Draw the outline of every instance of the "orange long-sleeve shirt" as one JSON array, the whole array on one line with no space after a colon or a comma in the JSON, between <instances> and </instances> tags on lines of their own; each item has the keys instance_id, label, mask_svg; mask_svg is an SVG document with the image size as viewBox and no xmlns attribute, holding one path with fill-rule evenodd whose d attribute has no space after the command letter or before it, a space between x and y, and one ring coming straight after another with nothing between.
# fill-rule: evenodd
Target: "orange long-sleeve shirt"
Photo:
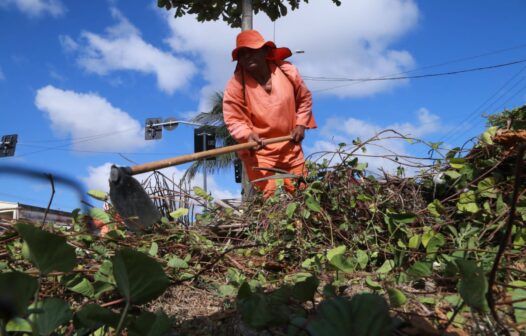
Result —
<instances>
[{"instance_id":1,"label":"orange long-sleeve shirt","mask_svg":"<svg viewBox=\"0 0 526 336\"><path fill-rule=\"evenodd\" d=\"M223 113L225 123L230 133L236 141L240 143L247 142L248 136L251 132L257 133L260 138L268 138L289 135L298 124L309 128L317 128L312 112L312 96L295 67L290 63L283 61L276 63L270 61L271 79L272 88L270 94L254 79L241 69L237 70L226 86L223 99ZM264 148L256 152L240 151L239 155L245 161L260 162L283 167L290 167L304 162L304 157L301 145L290 142L283 142L265 146Z\"/></svg>"}]
</instances>

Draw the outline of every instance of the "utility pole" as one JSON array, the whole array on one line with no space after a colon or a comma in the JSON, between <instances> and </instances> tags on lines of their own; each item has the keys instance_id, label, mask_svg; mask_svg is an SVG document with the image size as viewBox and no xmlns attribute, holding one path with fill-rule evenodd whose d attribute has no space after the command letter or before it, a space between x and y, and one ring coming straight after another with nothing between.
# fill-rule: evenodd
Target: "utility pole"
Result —
<instances>
[{"instance_id":1,"label":"utility pole","mask_svg":"<svg viewBox=\"0 0 526 336\"><path fill-rule=\"evenodd\" d=\"M249 30L253 29L253 13L252 0L242 0L242 20L241 27L242 31ZM253 187L248 178L245 165L243 163L242 175L241 173L242 179L242 192L243 190L242 199L244 201L248 201L253 193Z\"/></svg>"},{"instance_id":2,"label":"utility pole","mask_svg":"<svg viewBox=\"0 0 526 336\"><path fill-rule=\"evenodd\" d=\"M242 23L241 28L242 26L242 31L249 30L253 29L253 13L252 0L243 0L242 5Z\"/></svg>"}]
</instances>

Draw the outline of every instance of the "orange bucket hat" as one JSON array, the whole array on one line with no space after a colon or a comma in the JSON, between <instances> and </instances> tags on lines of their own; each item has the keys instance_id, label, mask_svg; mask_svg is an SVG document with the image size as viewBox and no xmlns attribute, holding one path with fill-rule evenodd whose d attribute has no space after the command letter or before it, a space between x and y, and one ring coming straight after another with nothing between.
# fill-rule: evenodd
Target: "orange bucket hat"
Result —
<instances>
[{"instance_id":1,"label":"orange bucket hat","mask_svg":"<svg viewBox=\"0 0 526 336\"><path fill-rule=\"evenodd\" d=\"M269 46L271 49L268 58L272 60L284 60L292 55L290 49L285 47L277 48L274 42L270 41L265 41L262 35L258 31L254 30L245 30L238 34L236 40L236 48L232 52L232 57L233 61L238 61L238 53L239 49L243 48L258 49L264 46Z\"/></svg>"}]
</instances>

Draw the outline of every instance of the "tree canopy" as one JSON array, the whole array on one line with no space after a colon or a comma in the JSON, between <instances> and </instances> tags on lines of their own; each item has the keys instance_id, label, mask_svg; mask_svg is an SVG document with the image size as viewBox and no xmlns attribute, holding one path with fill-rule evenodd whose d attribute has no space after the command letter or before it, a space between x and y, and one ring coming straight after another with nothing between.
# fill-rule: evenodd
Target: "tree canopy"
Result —
<instances>
[{"instance_id":1,"label":"tree canopy","mask_svg":"<svg viewBox=\"0 0 526 336\"><path fill-rule=\"evenodd\" d=\"M241 16L242 12L241 0L209 0L205 1L201 0L158 0L158 7L169 9L175 8L175 18L183 16L187 14L197 14L197 19L199 22L210 21L214 21L221 19L229 24L232 28L241 27ZM264 12L273 22L282 16L286 16L288 12L287 3L292 10L298 9L302 2L308 3L308 0L252 0L253 12L256 14L260 11ZM330 0L338 6L342 4L340 0Z\"/></svg>"}]
</instances>

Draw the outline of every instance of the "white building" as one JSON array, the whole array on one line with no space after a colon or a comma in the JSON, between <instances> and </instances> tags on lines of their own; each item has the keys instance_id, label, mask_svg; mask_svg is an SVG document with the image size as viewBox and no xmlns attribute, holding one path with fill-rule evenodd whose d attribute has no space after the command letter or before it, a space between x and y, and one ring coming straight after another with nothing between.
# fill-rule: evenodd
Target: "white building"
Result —
<instances>
[{"instance_id":1,"label":"white building","mask_svg":"<svg viewBox=\"0 0 526 336\"><path fill-rule=\"evenodd\" d=\"M36 223L42 223L46 212L46 208L39 207L18 203L0 201L0 220L9 221L16 221L20 220L24 221L28 221ZM46 223L54 223L60 225L72 225L72 217L71 213L59 210L49 209L46 218Z\"/></svg>"}]
</instances>

